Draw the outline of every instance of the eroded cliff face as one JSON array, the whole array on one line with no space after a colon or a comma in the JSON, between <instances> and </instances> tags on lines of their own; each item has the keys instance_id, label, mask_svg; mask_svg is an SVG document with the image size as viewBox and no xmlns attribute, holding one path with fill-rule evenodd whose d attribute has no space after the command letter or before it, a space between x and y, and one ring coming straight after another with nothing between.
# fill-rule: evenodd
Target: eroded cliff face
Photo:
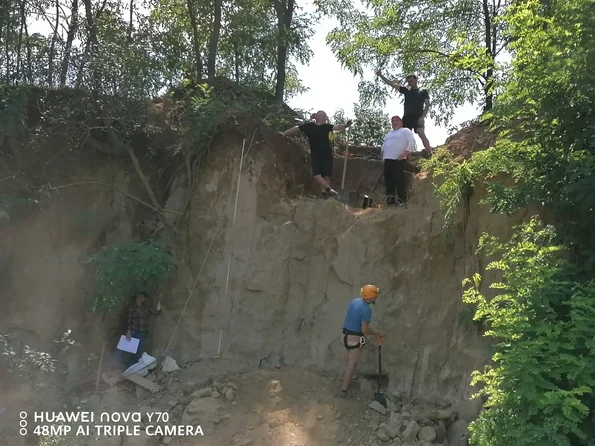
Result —
<instances>
[{"instance_id":1,"label":"eroded cliff face","mask_svg":"<svg viewBox=\"0 0 595 446\"><path fill-rule=\"evenodd\" d=\"M186 269L180 270L168 307L168 316L159 321L159 351L167 345L202 263L206 263L169 351L179 360L188 361L216 356L222 333L222 355L251 360L254 366L263 365L322 368L331 373L342 373L344 349L338 341L347 305L365 283L377 284L383 292L374 308L372 324L386 331L387 337L383 347L383 367L389 375L390 388L410 396L449 401L472 394L469 388L471 372L485 364L489 353L478 327L462 316L462 279L482 269L482 261L474 252L482 231L505 237L517 221L493 215L477 204L483 193L482 189L464 206L447 234L431 181L423 173L413 179L410 203L404 208L363 210L334 201L288 195L280 157L299 149L271 133L248 154L240 181L237 210L235 204L242 141L219 140L192 194L188 229ZM348 181L355 203L360 202L362 192L372 190L383 168L379 161L348 160ZM376 343L369 343L359 369L364 373L376 373L378 365ZM337 158L338 179L344 163Z\"/></svg>"},{"instance_id":2,"label":"eroded cliff face","mask_svg":"<svg viewBox=\"0 0 595 446\"><path fill-rule=\"evenodd\" d=\"M383 369L389 376L389 390L445 402L469 396L470 374L487 360L487 346L477 326L461 319L461 280L482 269L482 260L473 253L482 232L505 236L518 221L494 215L477 204L483 193L480 187L458 215L448 234L443 230L443 221L430 179L421 174L413 179L410 203L404 208L363 210L332 200L321 200L307 195L312 189L306 151L259 124L257 132L232 129L221 134L196 174L189 209L180 226L182 235L176 243L179 265L174 281L162 291L162 314L153 321L151 354L159 358L171 340L168 354L180 362L209 358L217 354L221 335L221 350L226 359L248 360L253 366L311 367L335 374L342 372L344 351L339 338L347 304L367 282L378 285L383 291L373 310L372 324L388 334L383 347ZM69 327L80 345L70 350L73 374L86 353L100 351L103 340L114 345L122 330L120 313L106 317L90 314L84 296L90 292L90 276L81 262L106 243L129 240L154 228L147 222L154 216L110 186L89 185L53 191L48 204L17 224L2 227L2 257L10 262L1 294L4 310L0 316L0 329L21 335L28 342L41 348ZM142 196L142 187L126 159L114 160L97 153L90 159L53 175L53 184L72 182L83 177L113 182L121 191ZM346 184L355 205L374 186L382 170L381 162L351 158L348 162ZM186 178L182 168L169 191L166 208L182 210L187 196ZM361 373L377 372L377 347L372 339L359 366ZM237 179L244 135L247 140L236 208ZM336 159L337 185L341 178L343 159ZM187 302L187 306L177 331L176 326ZM96 218L81 218L81 212Z\"/></svg>"}]
</instances>

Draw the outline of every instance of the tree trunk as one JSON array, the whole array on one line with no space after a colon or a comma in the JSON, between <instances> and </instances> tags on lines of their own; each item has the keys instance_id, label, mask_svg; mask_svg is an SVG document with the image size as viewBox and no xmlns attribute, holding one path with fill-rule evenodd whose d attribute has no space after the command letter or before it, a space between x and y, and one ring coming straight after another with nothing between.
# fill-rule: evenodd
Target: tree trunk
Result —
<instances>
[{"instance_id":1,"label":"tree trunk","mask_svg":"<svg viewBox=\"0 0 595 446\"><path fill-rule=\"evenodd\" d=\"M20 0L20 20L21 18L19 33L17 53L16 79L20 79L21 64L22 42L24 27L26 23L25 4L25 0Z\"/></svg>"},{"instance_id":2,"label":"tree trunk","mask_svg":"<svg viewBox=\"0 0 595 446\"><path fill-rule=\"evenodd\" d=\"M106 5L107 0L105 0L100 8L94 16L91 4L91 0L83 0L85 8L88 32L88 36L81 64L77 78L77 88L81 87L83 73L86 61L91 62L92 77L93 83L92 88L99 91L100 85L100 77L98 72L94 66L94 59L96 54L98 41L97 34L96 20L100 17Z\"/></svg>"},{"instance_id":3,"label":"tree trunk","mask_svg":"<svg viewBox=\"0 0 595 446\"><path fill-rule=\"evenodd\" d=\"M27 54L27 76L26 78L28 83L32 84L33 82L32 63L32 50L26 20L25 21L25 33L27 44L26 42Z\"/></svg>"},{"instance_id":4,"label":"tree trunk","mask_svg":"<svg viewBox=\"0 0 595 446\"><path fill-rule=\"evenodd\" d=\"M210 82L215 78L216 70L216 61L217 49L220 32L221 24L222 4L222 0L214 0L214 17L212 31L210 36L208 52L208 62L207 66L208 78Z\"/></svg>"},{"instance_id":5,"label":"tree trunk","mask_svg":"<svg viewBox=\"0 0 595 446\"><path fill-rule=\"evenodd\" d=\"M11 37L10 34L11 29L10 22L10 13L12 5L12 2L9 0L7 2L8 4L6 9L5 24L6 32L4 37L5 41L5 48L6 70L6 83L10 85L10 56L9 45Z\"/></svg>"},{"instance_id":6,"label":"tree trunk","mask_svg":"<svg viewBox=\"0 0 595 446\"><path fill-rule=\"evenodd\" d=\"M133 21L134 4L134 0L130 0L129 17L128 39L129 42L132 42Z\"/></svg>"},{"instance_id":7,"label":"tree trunk","mask_svg":"<svg viewBox=\"0 0 595 446\"><path fill-rule=\"evenodd\" d=\"M239 52L237 47L237 43L234 42L234 55L235 73L235 77L236 83L240 83L240 63L239 61L240 57Z\"/></svg>"},{"instance_id":8,"label":"tree trunk","mask_svg":"<svg viewBox=\"0 0 595 446\"><path fill-rule=\"evenodd\" d=\"M488 0L483 0L483 10L485 31L485 44L486 52L490 58L493 65L495 56L492 46L493 38L495 41L495 36L492 36L492 16L489 9ZM493 91L492 93L494 71L492 66L485 71L484 80L485 78L484 91L485 101L483 111L485 113L491 110L493 106Z\"/></svg>"},{"instance_id":9,"label":"tree trunk","mask_svg":"<svg viewBox=\"0 0 595 446\"><path fill-rule=\"evenodd\" d=\"M275 97L278 102L283 102L284 98L284 94L286 77L286 68L288 49L288 41L287 36L290 30L295 4L295 0L275 0L275 5L278 21L278 37L277 60L277 76L275 92Z\"/></svg>"},{"instance_id":10,"label":"tree trunk","mask_svg":"<svg viewBox=\"0 0 595 446\"><path fill-rule=\"evenodd\" d=\"M201 56L199 35L198 30L197 17L196 12L194 6L194 0L187 0L187 4L191 25L193 37L194 63L196 80L201 80L203 69Z\"/></svg>"},{"instance_id":11,"label":"tree trunk","mask_svg":"<svg viewBox=\"0 0 595 446\"><path fill-rule=\"evenodd\" d=\"M60 11L60 7L59 0L55 0L56 12L55 25L49 52L48 59L48 68L47 83L49 87L52 87L54 83L54 67L55 49L56 43L58 39L58 34Z\"/></svg>"},{"instance_id":12,"label":"tree trunk","mask_svg":"<svg viewBox=\"0 0 595 446\"><path fill-rule=\"evenodd\" d=\"M78 27L78 0L72 0L71 15L71 20L68 31L66 45L65 44L64 57L62 63L60 75L60 87L65 87L66 83L73 41Z\"/></svg>"}]
</instances>

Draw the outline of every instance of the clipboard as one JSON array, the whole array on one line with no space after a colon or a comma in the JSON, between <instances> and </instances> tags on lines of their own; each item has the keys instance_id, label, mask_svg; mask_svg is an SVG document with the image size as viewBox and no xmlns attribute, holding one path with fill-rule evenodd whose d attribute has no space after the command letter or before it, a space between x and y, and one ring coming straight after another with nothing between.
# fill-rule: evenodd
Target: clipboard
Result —
<instances>
[{"instance_id":1,"label":"clipboard","mask_svg":"<svg viewBox=\"0 0 595 446\"><path fill-rule=\"evenodd\" d=\"M140 339L132 337L131 337L130 341L127 340L125 335L122 335L116 349L126 352L134 354L137 353L140 342Z\"/></svg>"}]
</instances>

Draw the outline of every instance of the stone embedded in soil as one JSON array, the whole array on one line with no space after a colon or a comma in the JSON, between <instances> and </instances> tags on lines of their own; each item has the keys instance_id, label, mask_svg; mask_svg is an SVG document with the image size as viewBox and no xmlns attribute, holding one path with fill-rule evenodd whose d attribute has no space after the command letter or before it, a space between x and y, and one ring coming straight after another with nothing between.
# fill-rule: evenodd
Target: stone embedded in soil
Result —
<instances>
[{"instance_id":1,"label":"stone embedded in soil","mask_svg":"<svg viewBox=\"0 0 595 446\"><path fill-rule=\"evenodd\" d=\"M321 414L319 414L318 416L317 414L317 419L320 420L321 420L325 417Z\"/></svg>"},{"instance_id":2,"label":"stone embedded in soil","mask_svg":"<svg viewBox=\"0 0 595 446\"><path fill-rule=\"evenodd\" d=\"M376 434L379 440L380 439L382 441L387 441L389 438L387 434L382 430L378 430Z\"/></svg>"},{"instance_id":3,"label":"stone embedded in soil","mask_svg":"<svg viewBox=\"0 0 595 446\"><path fill-rule=\"evenodd\" d=\"M399 431L396 428L385 423L380 424L380 430L384 431L388 437L392 439L398 436Z\"/></svg>"},{"instance_id":4,"label":"stone embedded in soil","mask_svg":"<svg viewBox=\"0 0 595 446\"><path fill-rule=\"evenodd\" d=\"M403 419L401 415L396 412L391 412L389 424L393 427L399 430L402 425Z\"/></svg>"},{"instance_id":5,"label":"stone embedded in soil","mask_svg":"<svg viewBox=\"0 0 595 446\"><path fill-rule=\"evenodd\" d=\"M219 401L211 397L207 397L205 398L197 398L191 401L185 409L182 415L180 424L185 425L194 425L192 426L200 425L204 428L205 424L210 421L216 416L221 404Z\"/></svg>"},{"instance_id":6,"label":"stone embedded in soil","mask_svg":"<svg viewBox=\"0 0 595 446\"><path fill-rule=\"evenodd\" d=\"M212 396L212 392L213 393L211 388L207 387L196 391L191 394L191 397L194 398L201 398L208 397Z\"/></svg>"},{"instance_id":7,"label":"stone embedded in soil","mask_svg":"<svg viewBox=\"0 0 595 446\"><path fill-rule=\"evenodd\" d=\"M377 401L374 401L369 404L369 408L370 408L382 414L382 415L386 415L387 411L387 409L381 404Z\"/></svg>"},{"instance_id":8,"label":"stone embedded in soil","mask_svg":"<svg viewBox=\"0 0 595 446\"><path fill-rule=\"evenodd\" d=\"M420 431L420 427L416 421L410 421L408 425L402 435L402 438L407 441L413 441L416 437L419 431Z\"/></svg>"},{"instance_id":9,"label":"stone embedded in soil","mask_svg":"<svg viewBox=\"0 0 595 446\"><path fill-rule=\"evenodd\" d=\"M163 438L163 444L168 445L171 443L172 439L172 437L168 436L167 436Z\"/></svg>"},{"instance_id":10,"label":"stone embedded in soil","mask_svg":"<svg viewBox=\"0 0 595 446\"><path fill-rule=\"evenodd\" d=\"M180 370L180 369L176 361L172 358L168 356L166 356L161 369L164 373L170 373L175 371Z\"/></svg>"},{"instance_id":11,"label":"stone embedded in soil","mask_svg":"<svg viewBox=\"0 0 595 446\"><path fill-rule=\"evenodd\" d=\"M438 444L442 444L447 438L447 432L446 427L444 421L441 420L438 425L436 429L436 433L437 435L435 441Z\"/></svg>"},{"instance_id":12,"label":"stone embedded in soil","mask_svg":"<svg viewBox=\"0 0 595 446\"><path fill-rule=\"evenodd\" d=\"M228 385L230 387L234 390L237 391L238 389L238 387L236 383L234 382L229 382Z\"/></svg>"},{"instance_id":13,"label":"stone embedded in soil","mask_svg":"<svg viewBox=\"0 0 595 446\"><path fill-rule=\"evenodd\" d=\"M469 432L468 431L468 423L463 420L458 420L450 425L447 430L447 434L448 442L449 446L466 446Z\"/></svg>"},{"instance_id":14,"label":"stone embedded in soil","mask_svg":"<svg viewBox=\"0 0 595 446\"><path fill-rule=\"evenodd\" d=\"M429 426L426 426L421 428L418 434L418 438L422 441L425 441L431 443L436 437L436 432L434 428Z\"/></svg>"},{"instance_id":15,"label":"stone embedded in soil","mask_svg":"<svg viewBox=\"0 0 595 446\"><path fill-rule=\"evenodd\" d=\"M401 425L401 426L405 428L409 425L410 421L408 420L402 420Z\"/></svg>"},{"instance_id":16,"label":"stone embedded in soil","mask_svg":"<svg viewBox=\"0 0 595 446\"><path fill-rule=\"evenodd\" d=\"M452 409L440 409L436 411L436 419L441 420L446 420L452 418L454 415L454 410Z\"/></svg>"},{"instance_id":17,"label":"stone embedded in soil","mask_svg":"<svg viewBox=\"0 0 595 446\"><path fill-rule=\"evenodd\" d=\"M232 388L228 388L225 392L225 396L228 401L233 401L235 397L234 392Z\"/></svg>"},{"instance_id":18,"label":"stone embedded in soil","mask_svg":"<svg viewBox=\"0 0 595 446\"><path fill-rule=\"evenodd\" d=\"M280 426L281 423L280 420L276 419L272 419L274 420L270 420L268 424L270 428L274 429Z\"/></svg>"},{"instance_id":19,"label":"stone embedded in soil","mask_svg":"<svg viewBox=\"0 0 595 446\"><path fill-rule=\"evenodd\" d=\"M215 398L220 398L221 394L220 395L219 391L215 390L212 393L212 397Z\"/></svg>"}]
</instances>

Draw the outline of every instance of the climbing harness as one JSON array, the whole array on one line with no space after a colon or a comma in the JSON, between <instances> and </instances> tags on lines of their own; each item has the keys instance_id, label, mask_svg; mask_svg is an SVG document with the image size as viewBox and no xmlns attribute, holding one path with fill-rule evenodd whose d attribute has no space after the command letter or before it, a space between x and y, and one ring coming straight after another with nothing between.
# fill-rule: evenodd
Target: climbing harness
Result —
<instances>
[{"instance_id":1,"label":"climbing harness","mask_svg":"<svg viewBox=\"0 0 595 446\"><path fill-rule=\"evenodd\" d=\"M342 335L344 345L347 350L351 350L361 348L365 345L366 341L366 340L365 336L361 333L351 331L344 328L343 331L343 337ZM348 340L347 341L348 336L359 336L359 340L357 344L353 345L349 345Z\"/></svg>"}]
</instances>

